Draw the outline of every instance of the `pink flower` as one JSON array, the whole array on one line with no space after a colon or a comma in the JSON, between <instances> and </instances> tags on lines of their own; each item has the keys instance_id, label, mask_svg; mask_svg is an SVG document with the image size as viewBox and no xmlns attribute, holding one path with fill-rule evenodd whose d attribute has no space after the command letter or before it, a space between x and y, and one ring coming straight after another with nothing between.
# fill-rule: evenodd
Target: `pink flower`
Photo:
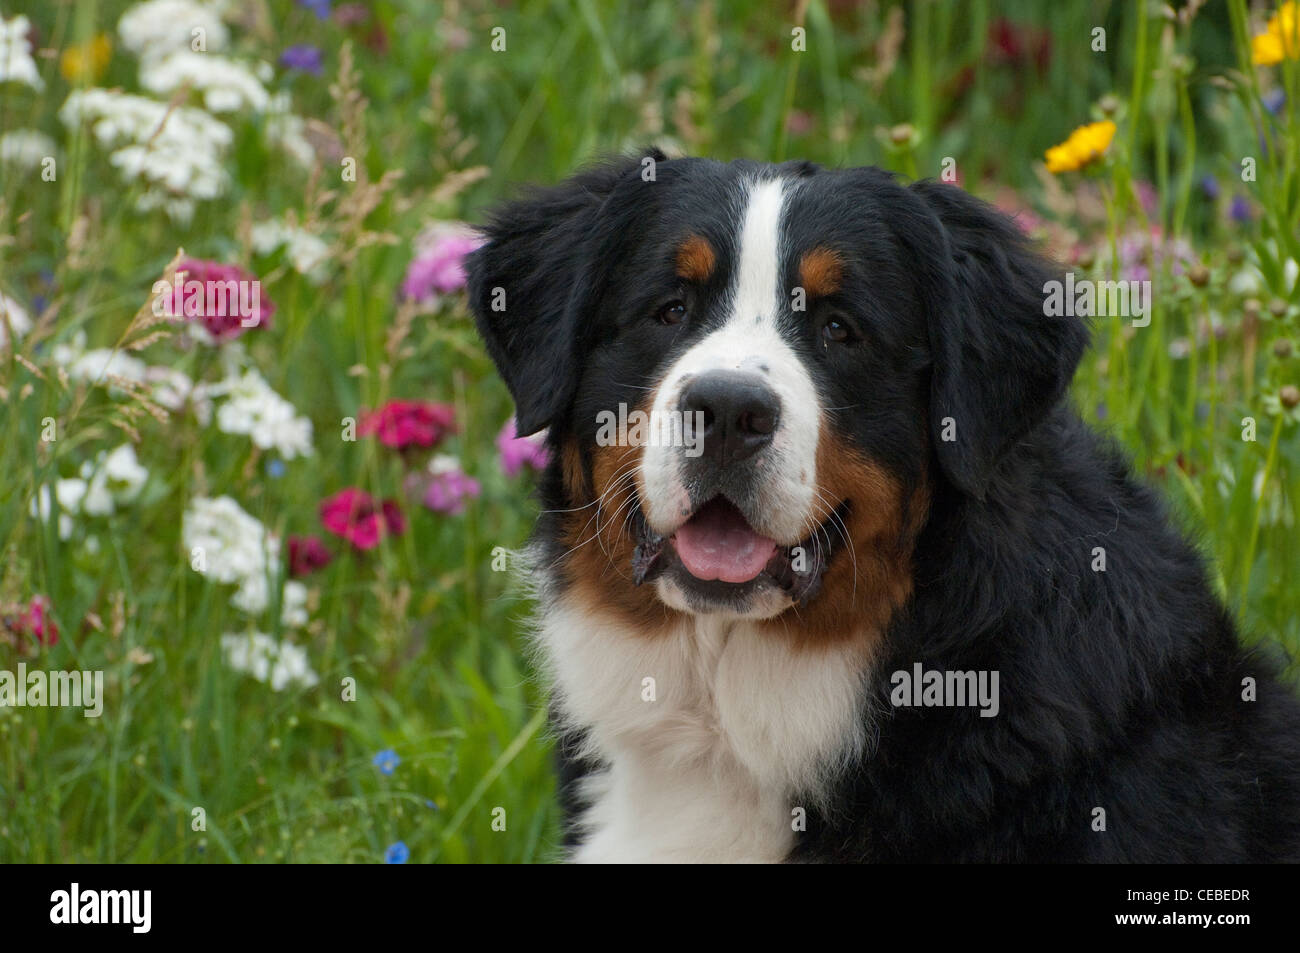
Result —
<instances>
[{"instance_id":1,"label":"pink flower","mask_svg":"<svg viewBox=\"0 0 1300 953\"><path fill-rule=\"evenodd\" d=\"M261 282L252 275L237 266L199 259L186 258L179 263L171 287L161 293L159 300L166 314L198 321L217 343L235 338L251 327L268 327L276 306L262 295Z\"/></svg>"},{"instance_id":2,"label":"pink flower","mask_svg":"<svg viewBox=\"0 0 1300 953\"><path fill-rule=\"evenodd\" d=\"M332 559L332 555L318 536L298 536L292 535L288 537L289 571L291 577L297 578L305 576L329 564Z\"/></svg>"},{"instance_id":3,"label":"pink flower","mask_svg":"<svg viewBox=\"0 0 1300 953\"><path fill-rule=\"evenodd\" d=\"M359 433L364 436L377 434L384 445L399 450L414 446L429 448L441 441L446 434L455 431L454 409L451 405L420 401L392 400L378 410L363 414L359 427Z\"/></svg>"},{"instance_id":4,"label":"pink flower","mask_svg":"<svg viewBox=\"0 0 1300 953\"><path fill-rule=\"evenodd\" d=\"M37 643L49 647L56 645L59 640L59 630L51 615L52 607L49 599L43 595L35 595L26 609L17 619L13 630L19 634L33 637Z\"/></svg>"},{"instance_id":5,"label":"pink flower","mask_svg":"<svg viewBox=\"0 0 1300 953\"><path fill-rule=\"evenodd\" d=\"M462 226L445 224L432 230L411 262L401 288L403 298L423 303L433 303L438 295L456 291L464 287L467 280L464 264L465 257L484 242L481 238Z\"/></svg>"},{"instance_id":6,"label":"pink flower","mask_svg":"<svg viewBox=\"0 0 1300 953\"><path fill-rule=\"evenodd\" d=\"M385 535L399 535L405 531L405 521L395 501L385 500L377 506L375 500L367 493L357 488L347 488L320 503L320 518L326 530L346 540L358 549L367 550L374 548Z\"/></svg>"},{"instance_id":7,"label":"pink flower","mask_svg":"<svg viewBox=\"0 0 1300 953\"><path fill-rule=\"evenodd\" d=\"M525 465L540 471L548 465L550 457L542 434L536 434L526 437L517 437L515 427L515 420L512 416L505 424L495 440L500 454L502 467L506 475L512 477L518 474Z\"/></svg>"},{"instance_id":8,"label":"pink flower","mask_svg":"<svg viewBox=\"0 0 1300 953\"><path fill-rule=\"evenodd\" d=\"M479 482L465 473L453 457L435 457L430 465L431 477L424 487L423 504L432 510L451 515L457 515L463 512L468 500L479 496L481 489Z\"/></svg>"}]
</instances>

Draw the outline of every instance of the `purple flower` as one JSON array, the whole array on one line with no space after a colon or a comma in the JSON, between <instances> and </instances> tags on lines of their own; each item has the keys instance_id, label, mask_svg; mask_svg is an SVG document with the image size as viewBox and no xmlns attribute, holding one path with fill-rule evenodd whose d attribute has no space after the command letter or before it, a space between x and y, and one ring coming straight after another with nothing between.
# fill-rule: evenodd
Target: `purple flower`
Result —
<instances>
[{"instance_id":1,"label":"purple flower","mask_svg":"<svg viewBox=\"0 0 1300 953\"><path fill-rule=\"evenodd\" d=\"M496 439L496 445L500 454L502 468L506 475L512 477L518 474L525 465L540 471L548 465L550 458L542 436L538 434L525 437L518 437L515 428L515 420L512 416L505 424Z\"/></svg>"},{"instance_id":2,"label":"purple flower","mask_svg":"<svg viewBox=\"0 0 1300 953\"><path fill-rule=\"evenodd\" d=\"M1201 180L1201 188L1206 198L1212 201L1218 198L1220 194L1220 187L1215 176L1206 174Z\"/></svg>"},{"instance_id":3,"label":"purple flower","mask_svg":"<svg viewBox=\"0 0 1300 953\"><path fill-rule=\"evenodd\" d=\"M404 864L408 861L410 854L409 848L403 842L399 841L389 846L385 851L384 860L384 864Z\"/></svg>"},{"instance_id":4,"label":"purple flower","mask_svg":"<svg viewBox=\"0 0 1300 953\"><path fill-rule=\"evenodd\" d=\"M432 475L425 487L423 497L424 505L432 510L450 515L457 515L464 511L467 500L478 497L481 489L478 481L464 473L456 459L448 456L433 457L429 467Z\"/></svg>"},{"instance_id":5,"label":"purple flower","mask_svg":"<svg viewBox=\"0 0 1300 953\"><path fill-rule=\"evenodd\" d=\"M1239 223L1245 223L1253 220L1253 214L1249 201L1241 195L1236 195L1233 199L1230 205L1229 214L1232 219Z\"/></svg>"},{"instance_id":6,"label":"purple flower","mask_svg":"<svg viewBox=\"0 0 1300 953\"><path fill-rule=\"evenodd\" d=\"M434 229L411 262L401 288L401 294L405 299L428 303L435 300L437 295L457 291L465 286L467 278L464 266L464 258L482 244L482 239L460 225L442 226Z\"/></svg>"},{"instance_id":7,"label":"purple flower","mask_svg":"<svg viewBox=\"0 0 1300 953\"><path fill-rule=\"evenodd\" d=\"M1286 102L1286 98L1284 90L1280 87L1273 90L1269 93L1262 97L1262 101L1265 107L1271 114L1276 115L1280 113Z\"/></svg>"},{"instance_id":8,"label":"purple flower","mask_svg":"<svg viewBox=\"0 0 1300 953\"><path fill-rule=\"evenodd\" d=\"M319 19L323 20L329 17L332 0L297 0L299 6L312 10Z\"/></svg>"},{"instance_id":9,"label":"purple flower","mask_svg":"<svg viewBox=\"0 0 1300 953\"><path fill-rule=\"evenodd\" d=\"M321 51L316 47L304 44L292 46L284 50L279 61L282 67L298 70L316 75L321 75L323 69Z\"/></svg>"}]
</instances>

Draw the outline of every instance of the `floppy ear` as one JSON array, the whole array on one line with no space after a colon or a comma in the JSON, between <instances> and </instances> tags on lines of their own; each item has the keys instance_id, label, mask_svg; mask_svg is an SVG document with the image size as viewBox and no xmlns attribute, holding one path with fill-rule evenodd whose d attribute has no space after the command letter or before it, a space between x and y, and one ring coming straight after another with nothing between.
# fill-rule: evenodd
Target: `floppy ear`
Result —
<instances>
[{"instance_id":1,"label":"floppy ear","mask_svg":"<svg viewBox=\"0 0 1300 953\"><path fill-rule=\"evenodd\" d=\"M587 313L609 264L589 250L604 203L619 182L640 166L641 158L622 158L582 171L560 185L535 190L496 209L482 230L487 242L467 258L469 300L480 333L516 404L516 430L521 437L547 427L570 404L579 374L579 348ZM655 149L647 154L659 161L666 158Z\"/></svg>"},{"instance_id":2,"label":"floppy ear","mask_svg":"<svg viewBox=\"0 0 1300 953\"><path fill-rule=\"evenodd\" d=\"M967 494L983 500L992 473L1005 452L1048 414L1063 396L1088 342L1088 329L1078 317L1045 315L1045 283L1061 278L1057 268L1035 252L1019 228L1005 215L956 186L922 181L911 186L936 216L944 237L926 274L929 335L933 364L931 390L930 429L939 464L951 483Z\"/></svg>"}]
</instances>

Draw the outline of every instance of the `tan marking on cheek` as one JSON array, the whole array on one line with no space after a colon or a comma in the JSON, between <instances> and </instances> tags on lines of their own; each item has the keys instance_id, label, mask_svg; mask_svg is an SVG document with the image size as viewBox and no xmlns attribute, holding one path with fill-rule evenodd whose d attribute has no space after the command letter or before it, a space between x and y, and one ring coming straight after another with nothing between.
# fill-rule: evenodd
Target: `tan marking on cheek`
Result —
<instances>
[{"instance_id":1,"label":"tan marking on cheek","mask_svg":"<svg viewBox=\"0 0 1300 953\"><path fill-rule=\"evenodd\" d=\"M706 283L712 275L717 263L716 254L707 240L698 235L690 235L678 246L675 262L677 276L691 282Z\"/></svg>"},{"instance_id":2,"label":"tan marking on cheek","mask_svg":"<svg viewBox=\"0 0 1300 953\"><path fill-rule=\"evenodd\" d=\"M592 497L587 484L580 446L576 437L569 437L563 444L561 461L565 487L571 502L580 505L577 501L585 502Z\"/></svg>"},{"instance_id":3,"label":"tan marking on cheek","mask_svg":"<svg viewBox=\"0 0 1300 953\"><path fill-rule=\"evenodd\" d=\"M819 247L806 252L800 260L798 271L800 284L810 298L822 297L835 293L841 286L843 275L843 261L837 252L825 247Z\"/></svg>"},{"instance_id":4,"label":"tan marking on cheek","mask_svg":"<svg viewBox=\"0 0 1300 953\"><path fill-rule=\"evenodd\" d=\"M826 529L838 546L823 577L820 590L807 606L794 607L764 624L809 648L860 640L872 652L896 610L903 605L912 592L912 554L916 537L924 524L929 504L928 485L906 488L881 466L848 444L823 421L819 436L817 460L817 486L823 501L816 504L815 518L818 523L829 521ZM843 525L830 516L836 506L847 499L851 506Z\"/></svg>"},{"instance_id":5,"label":"tan marking on cheek","mask_svg":"<svg viewBox=\"0 0 1300 953\"><path fill-rule=\"evenodd\" d=\"M637 542L634 531L636 498L645 446L596 446L590 452L592 486L588 489L584 478L581 495L575 495L563 520L562 544L569 555L562 561L568 596L577 604L615 616L649 638L663 631L679 614L659 601L652 584L634 585L632 581L632 561ZM581 450L575 439L572 444L575 464L582 471ZM648 414L653 394L638 408ZM569 460L565 455L566 487L571 489L568 476Z\"/></svg>"}]
</instances>

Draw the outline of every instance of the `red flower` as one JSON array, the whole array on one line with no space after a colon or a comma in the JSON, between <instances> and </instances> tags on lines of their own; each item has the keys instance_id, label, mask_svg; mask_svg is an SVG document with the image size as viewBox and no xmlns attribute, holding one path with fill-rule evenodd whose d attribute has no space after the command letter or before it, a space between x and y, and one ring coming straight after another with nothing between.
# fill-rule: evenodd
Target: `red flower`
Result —
<instances>
[{"instance_id":1,"label":"red flower","mask_svg":"<svg viewBox=\"0 0 1300 953\"><path fill-rule=\"evenodd\" d=\"M382 443L389 447L401 450L414 446L429 448L441 441L445 435L455 431L454 409L451 405L420 401L392 400L378 410L363 414L359 429L361 436L377 434Z\"/></svg>"},{"instance_id":2,"label":"red flower","mask_svg":"<svg viewBox=\"0 0 1300 953\"><path fill-rule=\"evenodd\" d=\"M326 530L346 540L358 549L367 550L374 548L385 535L399 535L405 531L405 521L395 501L385 500L379 504L367 493L357 488L348 488L323 501L320 505L320 518Z\"/></svg>"},{"instance_id":3,"label":"red flower","mask_svg":"<svg viewBox=\"0 0 1300 953\"><path fill-rule=\"evenodd\" d=\"M1004 17L996 20L988 26L988 55L995 63L1021 68L1033 65L1039 73L1045 72L1051 61L1051 35L1048 30L1017 23Z\"/></svg>"},{"instance_id":4,"label":"red flower","mask_svg":"<svg viewBox=\"0 0 1300 953\"><path fill-rule=\"evenodd\" d=\"M288 539L290 577L298 578L305 576L327 565L332 559L332 555L318 536L297 536L291 535Z\"/></svg>"}]
</instances>

